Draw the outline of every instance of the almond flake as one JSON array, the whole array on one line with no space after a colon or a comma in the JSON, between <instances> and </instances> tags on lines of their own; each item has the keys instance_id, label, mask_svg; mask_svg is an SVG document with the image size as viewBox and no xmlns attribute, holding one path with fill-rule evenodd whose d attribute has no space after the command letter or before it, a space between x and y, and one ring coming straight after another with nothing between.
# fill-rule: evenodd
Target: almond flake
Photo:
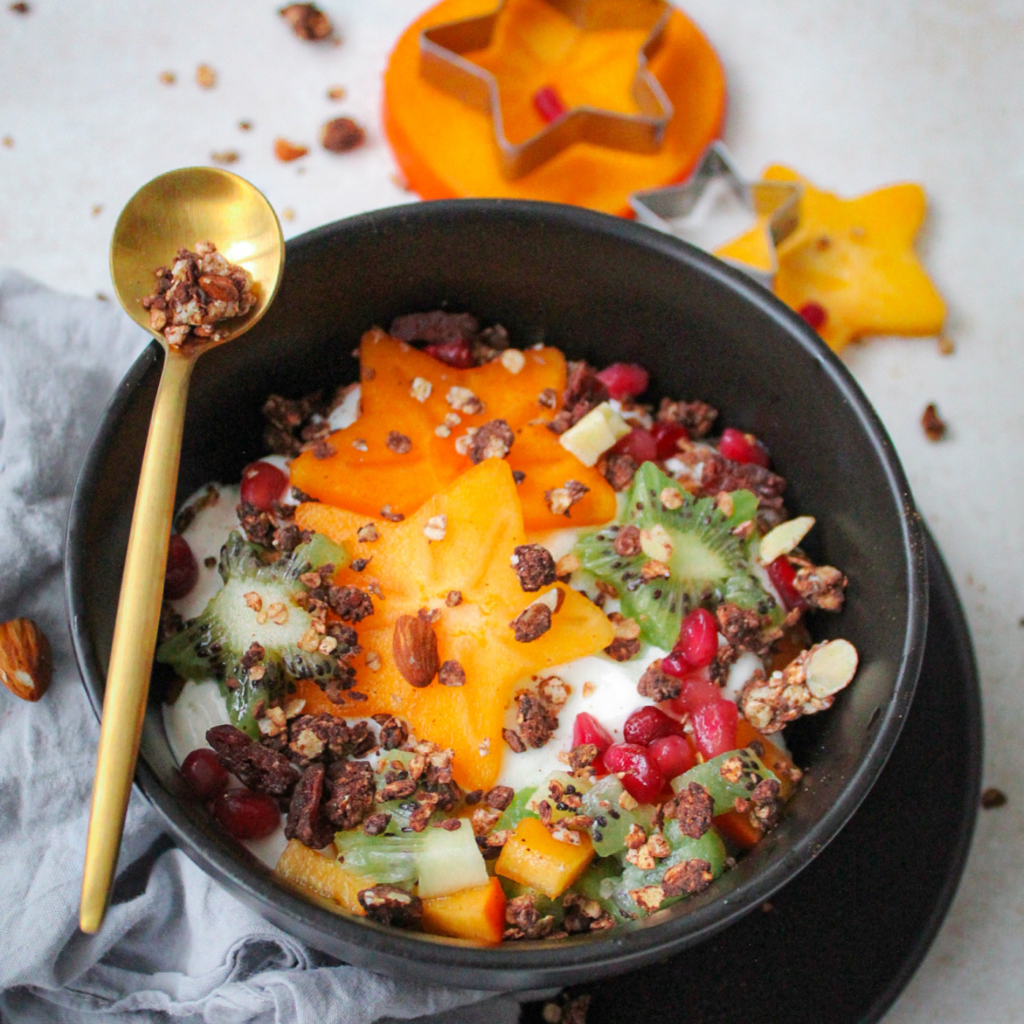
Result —
<instances>
[{"instance_id":1,"label":"almond flake","mask_svg":"<svg viewBox=\"0 0 1024 1024\"><path fill-rule=\"evenodd\" d=\"M677 509L681 507L683 501L681 492L677 489L673 487L665 487L660 493L659 497L660 501L664 508L671 510Z\"/></svg>"},{"instance_id":2,"label":"almond flake","mask_svg":"<svg viewBox=\"0 0 1024 1024\"><path fill-rule=\"evenodd\" d=\"M367 666L371 671L376 672L381 668L382 663L380 655L374 651L367 651L365 655L365 662Z\"/></svg>"},{"instance_id":3,"label":"almond flake","mask_svg":"<svg viewBox=\"0 0 1024 1024\"><path fill-rule=\"evenodd\" d=\"M469 428L466 434L460 435L455 442L455 448L458 454L465 455L469 452L475 432L475 428Z\"/></svg>"},{"instance_id":4,"label":"almond flake","mask_svg":"<svg viewBox=\"0 0 1024 1024\"><path fill-rule=\"evenodd\" d=\"M338 642L336 638L331 636L325 636L320 642L318 646L319 652L324 655L329 655L338 647Z\"/></svg>"},{"instance_id":5,"label":"almond flake","mask_svg":"<svg viewBox=\"0 0 1024 1024\"><path fill-rule=\"evenodd\" d=\"M289 615L287 607L283 603L275 602L268 607L267 613L270 620L276 624L283 625L288 621Z\"/></svg>"},{"instance_id":6,"label":"almond flake","mask_svg":"<svg viewBox=\"0 0 1024 1024\"><path fill-rule=\"evenodd\" d=\"M262 607L262 598L256 591L250 591L245 594L244 597L247 607L257 612L261 611Z\"/></svg>"},{"instance_id":7,"label":"almond flake","mask_svg":"<svg viewBox=\"0 0 1024 1024\"><path fill-rule=\"evenodd\" d=\"M510 348L501 353L500 360L501 364L513 375L517 374L525 367L525 357L521 351L513 348Z\"/></svg>"},{"instance_id":8,"label":"almond flake","mask_svg":"<svg viewBox=\"0 0 1024 1024\"><path fill-rule=\"evenodd\" d=\"M444 423L438 425L433 429L436 436L443 438L450 436L452 430Z\"/></svg>"},{"instance_id":9,"label":"almond flake","mask_svg":"<svg viewBox=\"0 0 1024 1024\"><path fill-rule=\"evenodd\" d=\"M410 392L411 397L412 397L421 403L425 402L432 392L432 385L430 381L422 377L415 377L411 383Z\"/></svg>"}]
</instances>

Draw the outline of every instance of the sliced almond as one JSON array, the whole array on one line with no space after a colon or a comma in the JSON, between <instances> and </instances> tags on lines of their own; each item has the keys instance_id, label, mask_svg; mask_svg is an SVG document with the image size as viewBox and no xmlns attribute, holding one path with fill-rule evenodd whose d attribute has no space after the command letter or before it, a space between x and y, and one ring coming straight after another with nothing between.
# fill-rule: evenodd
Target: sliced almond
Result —
<instances>
[{"instance_id":1,"label":"sliced almond","mask_svg":"<svg viewBox=\"0 0 1024 1024\"><path fill-rule=\"evenodd\" d=\"M858 654L855 647L849 641L838 639L821 644L812 654L806 665L806 686L813 696L820 699L831 696L846 687L852 681L858 666Z\"/></svg>"},{"instance_id":2,"label":"sliced almond","mask_svg":"<svg viewBox=\"0 0 1024 1024\"><path fill-rule=\"evenodd\" d=\"M52 653L47 637L33 621L25 618L18 618L0 625L0 680L15 696L31 702L38 701L44 694L50 683L52 675Z\"/></svg>"},{"instance_id":3,"label":"sliced almond","mask_svg":"<svg viewBox=\"0 0 1024 1024\"><path fill-rule=\"evenodd\" d=\"M785 522L776 527L763 537L760 543L759 558L763 565L768 565L780 556L790 553L802 540L814 525L816 520L810 516L800 516Z\"/></svg>"}]
</instances>

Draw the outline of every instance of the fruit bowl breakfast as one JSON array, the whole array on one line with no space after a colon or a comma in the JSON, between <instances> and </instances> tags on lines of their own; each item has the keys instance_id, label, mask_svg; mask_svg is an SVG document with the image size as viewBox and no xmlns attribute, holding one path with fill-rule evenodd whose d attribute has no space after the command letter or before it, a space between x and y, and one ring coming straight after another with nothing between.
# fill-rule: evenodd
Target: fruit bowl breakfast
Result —
<instances>
[{"instance_id":1,"label":"fruit bowl breakfast","mask_svg":"<svg viewBox=\"0 0 1024 1024\"><path fill-rule=\"evenodd\" d=\"M138 780L190 856L284 929L351 962L462 985L497 989L563 983L628 969L700 940L765 900L837 833L870 787L893 744L916 681L925 615L923 550L906 485L880 424L839 362L771 295L697 250L633 224L551 204L442 202L367 214L293 240L277 304L244 344L212 352L193 380L168 578L165 630L144 729ZM68 545L68 589L76 650L93 703L100 704L143 421L153 397L159 354L143 354L108 412L75 494Z\"/></svg>"}]
</instances>

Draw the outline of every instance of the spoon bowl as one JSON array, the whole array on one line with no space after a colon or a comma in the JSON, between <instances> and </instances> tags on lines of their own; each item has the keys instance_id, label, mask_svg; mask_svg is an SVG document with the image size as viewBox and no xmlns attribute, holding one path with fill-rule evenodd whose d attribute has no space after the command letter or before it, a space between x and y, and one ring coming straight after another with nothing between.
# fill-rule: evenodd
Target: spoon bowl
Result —
<instances>
[{"instance_id":1,"label":"spoon bowl","mask_svg":"<svg viewBox=\"0 0 1024 1024\"><path fill-rule=\"evenodd\" d=\"M150 181L133 195L117 220L111 242L110 265L115 294L128 315L166 346L164 336L150 329L149 314L140 301L153 291L156 267L170 265L178 249L206 239L214 242L227 261L241 266L252 275L257 300L247 313L222 323L219 341L209 340L202 348L228 341L247 331L266 313L279 287L284 265L284 245L280 223L268 201L252 184L231 172L209 167L192 167L170 171Z\"/></svg>"},{"instance_id":2,"label":"spoon bowl","mask_svg":"<svg viewBox=\"0 0 1024 1024\"><path fill-rule=\"evenodd\" d=\"M93 933L101 926L109 898L136 763L158 629L190 376L197 357L211 348L241 335L263 316L277 292L284 266L284 244L279 222L266 198L252 185L232 173L210 168L188 168L166 173L147 184L131 198L117 221L111 247L111 271L117 297L129 315L159 341L166 352L146 441L125 560L107 676L82 885L80 924L83 931ZM187 345L170 345L164 335L152 329L142 300L154 290L156 267L169 265L180 248L196 245L197 241L211 241L230 262L239 264L252 275L257 302L246 314L222 321L215 336L204 340L190 335Z\"/></svg>"}]
</instances>

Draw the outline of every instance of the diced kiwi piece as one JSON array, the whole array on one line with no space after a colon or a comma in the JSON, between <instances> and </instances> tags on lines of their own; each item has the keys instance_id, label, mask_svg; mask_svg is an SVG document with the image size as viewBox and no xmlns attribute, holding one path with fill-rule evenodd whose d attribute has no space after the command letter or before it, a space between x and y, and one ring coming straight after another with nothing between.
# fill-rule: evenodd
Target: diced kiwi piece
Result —
<instances>
[{"instance_id":1,"label":"diced kiwi piece","mask_svg":"<svg viewBox=\"0 0 1024 1024\"><path fill-rule=\"evenodd\" d=\"M350 565L351 558L346 548L336 543L321 533L314 533L309 541L297 547L291 556L298 561L307 562L310 568L317 569L325 565L333 565L336 572Z\"/></svg>"},{"instance_id":2,"label":"diced kiwi piece","mask_svg":"<svg viewBox=\"0 0 1024 1024\"><path fill-rule=\"evenodd\" d=\"M582 813L594 819L590 832L597 855L601 857L617 854L625 849L625 838L633 825L638 825L646 831L650 829L656 810L654 806L642 803L631 810L623 807L619 801L625 791L619 779L610 774L599 780L588 790L583 799Z\"/></svg>"},{"instance_id":3,"label":"diced kiwi piece","mask_svg":"<svg viewBox=\"0 0 1024 1024\"><path fill-rule=\"evenodd\" d=\"M733 509L727 517L712 497L695 498L649 461L639 468L620 523L602 528L580 539L575 549L582 568L614 586L620 595L622 613L637 620L645 640L669 650L678 638L682 617L698 606L714 607L726 601L781 618L782 611L763 585L748 541L731 532L754 508L744 491L732 492ZM630 556L619 555L613 546L619 530L631 525L668 541L663 559L651 556L659 545L644 542L647 549ZM644 579L643 566L654 559L667 565L670 576ZM679 506L673 509L662 502L666 489L678 495Z\"/></svg>"},{"instance_id":4,"label":"diced kiwi piece","mask_svg":"<svg viewBox=\"0 0 1024 1024\"><path fill-rule=\"evenodd\" d=\"M394 835L369 836L357 829L336 833L335 842L340 861L353 873L373 878L377 884L413 884L418 874L417 858L425 846L426 832Z\"/></svg>"},{"instance_id":5,"label":"diced kiwi piece","mask_svg":"<svg viewBox=\"0 0 1024 1024\"><path fill-rule=\"evenodd\" d=\"M444 896L470 888L475 888L488 884L488 874L486 864L468 821L464 821L461 827L452 831L441 828L429 828L422 834L425 838L424 844L417 858L418 882L418 892L421 898L431 898Z\"/></svg>"},{"instance_id":6,"label":"diced kiwi piece","mask_svg":"<svg viewBox=\"0 0 1024 1024\"><path fill-rule=\"evenodd\" d=\"M200 615L186 623L183 629L160 646L156 655L157 661L170 665L180 677L199 680L213 678L220 680L232 722L255 737L259 735L253 712L256 702L281 696L289 681L307 677L329 678L335 670L341 649L329 656L297 646L313 622L309 614L295 599L307 590L298 577L311 567L305 552L300 550L271 564L264 561L260 550L237 532L231 533L221 552L219 570L224 583ZM241 661L255 641L265 652L262 660L246 668Z\"/></svg>"},{"instance_id":7,"label":"diced kiwi piece","mask_svg":"<svg viewBox=\"0 0 1024 1024\"><path fill-rule=\"evenodd\" d=\"M555 770L537 786L525 808L535 816L539 816L539 806L542 801L547 800L551 809L551 819L555 820L585 812L578 808L557 799L552 793L551 786L555 785L555 793L582 796L591 788L589 780L579 778L565 771Z\"/></svg>"},{"instance_id":8,"label":"diced kiwi piece","mask_svg":"<svg viewBox=\"0 0 1024 1024\"><path fill-rule=\"evenodd\" d=\"M695 782L706 788L714 803L714 815L730 811L736 798L747 798L759 782L765 779L778 781L773 772L767 768L751 750L747 748L724 753L694 767L671 781L672 789L678 793ZM726 776L722 774L722 765L738 757L741 763L738 771L727 771Z\"/></svg>"},{"instance_id":9,"label":"diced kiwi piece","mask_svg":"<svg viewBox=\"0 0 1024 1024\"><path fill-rule=\"evenodd\" d=\"M610 891L620 881L623 872L622 863L618 857L610 856L596 858L584 873L570 889L588 898L597 901L605 911L609 913L617 923L634 918L634 913L625 914L615 901L607 895L606 886Z\"/></svg>"},{"instance_id":10,"label":"diced kiwi piece","mask_svg":"<svg viewBox=\"0 0 1024 1024\"><path fill-rule=\"evenodd\" d=\"M629 893L647 886L660 884L667 870L676 864L693 859L706 860L714 878L718 878L724 869L726 854L725 846L717 830L713 826L699 839L693 839L682 835L675 821L670 821L665 830L665 836L672 848L669 856L656 862L655 867L644 871L628 862L618 880L607 879L601 885L601 890L624 914L632 916L646 916L647 912L637 904ZM666 898L658 909L663 909L683 899L685 895Z\"/></svg>"},{"instance_id":11,"label":"diced kiwi piece","mask_svg":"<svg viewBox=\"0 0 1024 1024\"><path fill-rule=\"evenodd\" d=\"M564 916L561 898L554 900L538 890L502 876L497 876L508 901L525 895L533 899L535 908L541 917L554 916L554 928L558 928L562 923Z\"/></svg>"}]
</instances>

